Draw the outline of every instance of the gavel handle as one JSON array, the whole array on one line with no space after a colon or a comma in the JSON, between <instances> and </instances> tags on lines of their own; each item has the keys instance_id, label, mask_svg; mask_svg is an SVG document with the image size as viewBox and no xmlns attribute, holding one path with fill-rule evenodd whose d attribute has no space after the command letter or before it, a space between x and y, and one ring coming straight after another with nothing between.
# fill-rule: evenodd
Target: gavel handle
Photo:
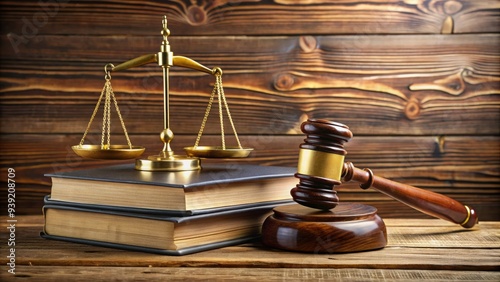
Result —
<instances>
[{"instance_id":1,"label":"gavel handle","mask_svg":"<svg viewBox=\"0 0 500 282\"><path fill-rule=\"evenodd\" d=\"M350 162L346 162L343 168L342 177L344 181L349 181L353 180L361 183L360 187L364 189L373 188L409 206L426 214L452 222L459 224L466 228L471 228L479 221L476 212L472 209L444 195L389 180L374 175L370 169L366 169L362 170L357 168Z\"/></svg>"}]
</instances>

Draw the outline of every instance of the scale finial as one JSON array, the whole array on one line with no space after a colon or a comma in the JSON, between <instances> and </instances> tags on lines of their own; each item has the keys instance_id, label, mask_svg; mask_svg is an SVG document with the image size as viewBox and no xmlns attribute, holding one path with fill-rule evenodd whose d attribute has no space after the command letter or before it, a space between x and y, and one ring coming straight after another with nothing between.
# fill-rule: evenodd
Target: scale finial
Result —
<instances>
[{"instance_id":1,"label":"scale finial","mask_svg":"<svg viewBox=\"0 0 500 282\"><path fill-rule=\"evenodd\" d=\"M163 28L161 32L161 33L163 37L163 43L164 45L168 45L169 43L167 38L170 34L170 31L167 26L167 17L168 16L164 15L162 20Z\"/></svg>"}]
</instances>

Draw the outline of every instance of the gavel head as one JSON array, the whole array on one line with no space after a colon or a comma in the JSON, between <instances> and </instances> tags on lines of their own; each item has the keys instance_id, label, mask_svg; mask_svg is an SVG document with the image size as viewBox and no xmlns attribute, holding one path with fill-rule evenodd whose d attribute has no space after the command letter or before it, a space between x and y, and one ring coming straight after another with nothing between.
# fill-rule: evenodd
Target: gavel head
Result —
<instances>
[{"instance_id":1,"label":"gavel head","mask_svg":"<svg viewBox=\"0 0 500 282\"><path fill-rule=\"evenodd\" d=\"M320 119L310 119L302 124L301 128L307 137L300 146L298 165L297 172L294 176L299 179L299 183L291 190L291 194L295 202L308 207L323 210L329 210L337 206L339 200L336 192L333 186L341 184L341 179L344 162L344 158L347 153L343 147L344 143L350 140L353 136L348 127L342 124Z\"/></svg>"}]
</instances>

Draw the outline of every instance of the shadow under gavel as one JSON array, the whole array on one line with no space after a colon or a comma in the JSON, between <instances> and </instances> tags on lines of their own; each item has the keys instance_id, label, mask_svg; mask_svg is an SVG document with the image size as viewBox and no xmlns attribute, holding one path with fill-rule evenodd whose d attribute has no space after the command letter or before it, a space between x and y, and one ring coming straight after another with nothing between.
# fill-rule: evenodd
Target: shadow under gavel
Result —
<instances>
[{"instance_id":1,"label":"shadow under gavel","mask_svg":"<svg viewBox=\"0 0 500 282\"><path fill-rule=\"evenodd\" d=\"M295 176L300 181L290 192L297 205L274 208L274 214L267 218L263 226L263 243L270 246L294 251L317 252L348 252L375 249L384 247L387 241L385 226L373 207L358 204L340 203L334 187L348 181L360 182L360 187L364 189L373 188L423 213L455 223L467 228L473 227L478 221L477 213L471 208L441 194L385 179L374 175L370 169L359 169L349 162L344 163L344 158L347 153L343 145L352 138L352 133L346 125L325 120L310 119L302 124L301 130L308 136L300 146L298 166Z\"/></svg>"}]
</instances>

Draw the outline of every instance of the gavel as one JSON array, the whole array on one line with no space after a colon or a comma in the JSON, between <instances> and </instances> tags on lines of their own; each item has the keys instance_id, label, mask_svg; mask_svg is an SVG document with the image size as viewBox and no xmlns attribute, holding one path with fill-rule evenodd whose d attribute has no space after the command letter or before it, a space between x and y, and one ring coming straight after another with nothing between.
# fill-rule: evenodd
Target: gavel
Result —
<instances>
[{"instance_id":1,"label":"gavel","mask_svg":"<svg viewBox=\"0 0 500 282\"><path fill-rule=\"evenodd\" d=\"M310 119L302 124L301 129L308 136L300 146L298 166L296 177L300 179L299 183L291 192L294 201L302 205L322 210L329 210L337 206L339 199L333 189L335 185L339 185L343 182L352 181L361 182L360 187L364 189L373 188L413 208L431 216L459 224L466 228L471 228L477 223L478 217L474 210L444 195L389 180L374 175L370 169L358 169L350 162L344 163L344 157L347 153L343 145L351 139L353 135L347 126L342 124L325 120L318 120Z\"/></svg>"},{"instance_id":2,"label":"gavel","mask_svg":"<svg viewBox=\"0 0 500 282\"><path fill-rule=\"evenodd\" d=\"M423 213L455 223L467 228L472 228L478 221L478 216L473 209L441 194L375 176L370 169L358 169L350 162L343 162L347 153L343 145L354 136L348 127L343 124L320 119L309 119L300 126L306 137L300 147L296 177L300 181L290 192L296 204L274 209L274 214L267 218L263 225L263 243L269 246L293 251L314 252L345 252L371 250L384 247L387 240L385 224L377 214L374 207L359 204L341 203L334 188L344 182L353 181L359 182L362 189L373 188Z\"/></svg>"}]
</instances>

